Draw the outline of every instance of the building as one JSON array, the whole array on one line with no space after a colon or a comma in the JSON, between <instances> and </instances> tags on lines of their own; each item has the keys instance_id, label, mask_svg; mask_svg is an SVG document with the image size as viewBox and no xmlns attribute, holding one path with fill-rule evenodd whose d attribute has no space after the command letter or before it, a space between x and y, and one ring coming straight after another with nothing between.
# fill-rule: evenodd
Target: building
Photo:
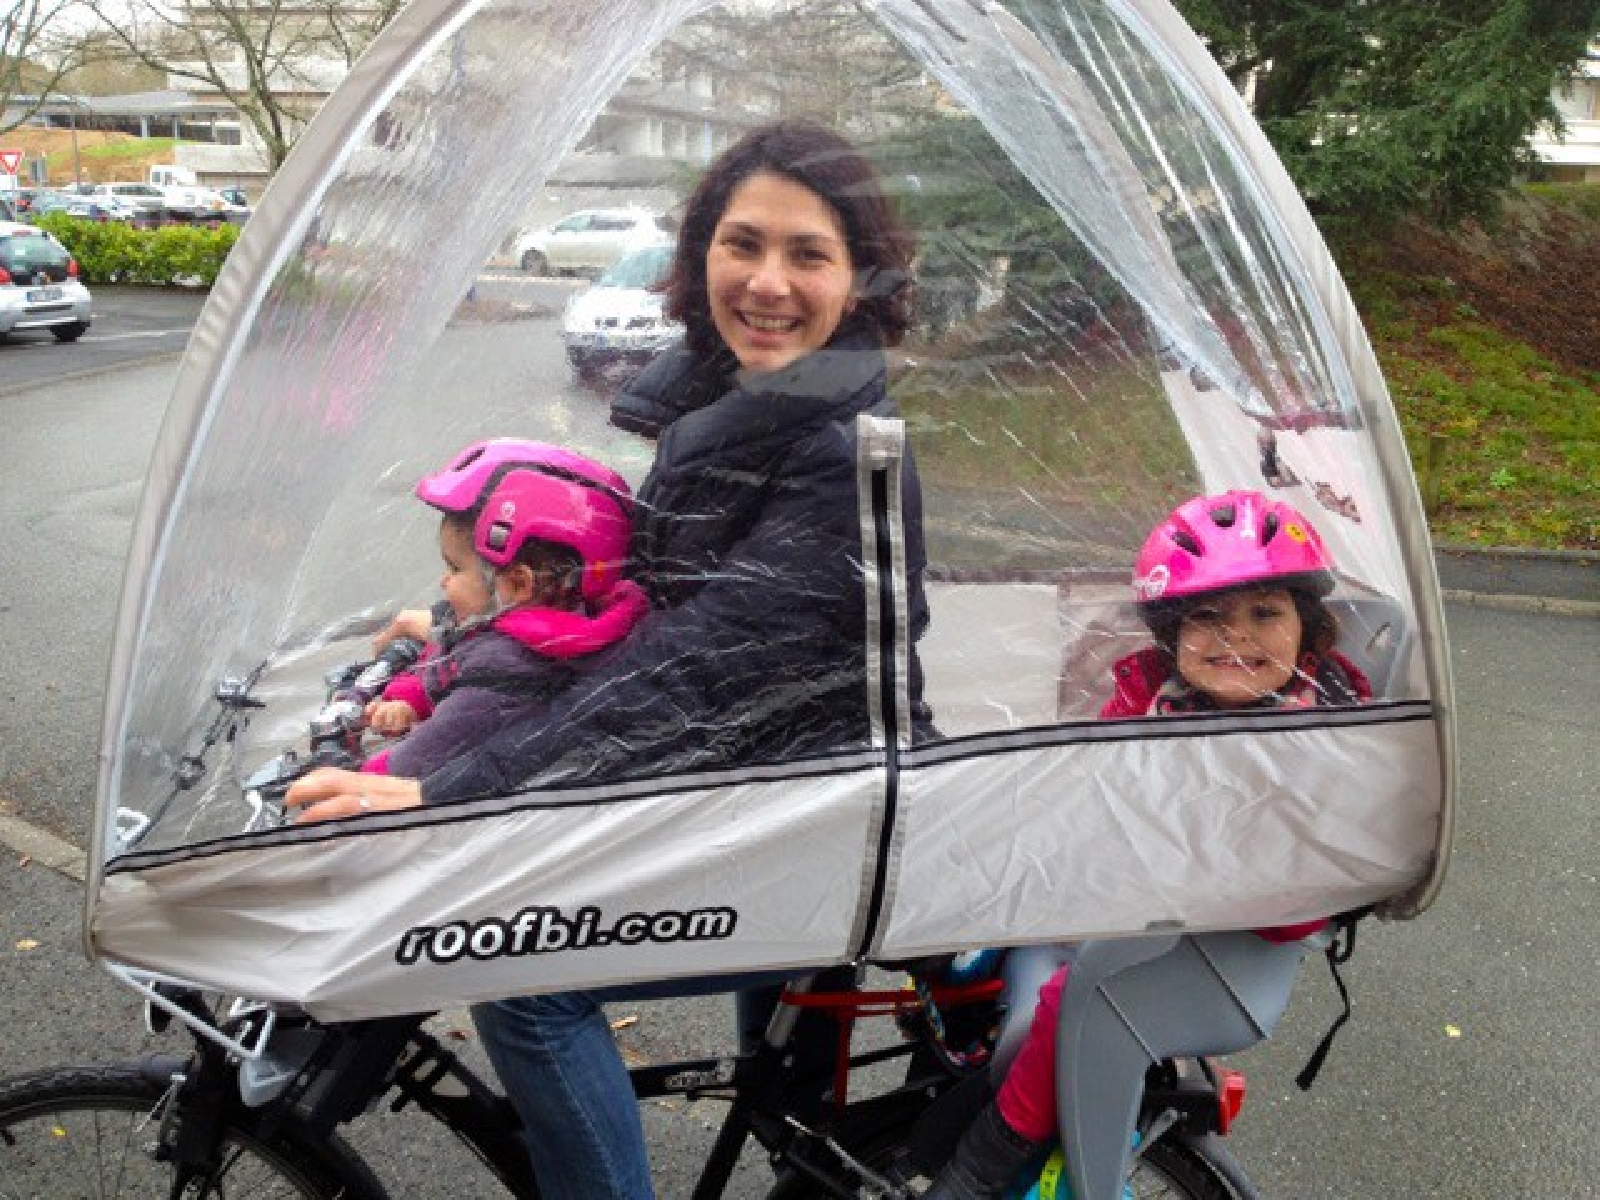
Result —
<instances>
[{"instance_id":1,"label":"building","mask_svg":"<svg viewBox=\"0 0 1600 1200\"><path fill-rule=\"evenodd\" d=\"M1566 86L1555 89L1552 98L1566 126L1564 134L1559 138L1546 126L1531 139L1531 147L1543 165L1543 176L1553 182L1600 183L1600 43L1596 43L1575 77Z\"/></svg>"}]
</instances>

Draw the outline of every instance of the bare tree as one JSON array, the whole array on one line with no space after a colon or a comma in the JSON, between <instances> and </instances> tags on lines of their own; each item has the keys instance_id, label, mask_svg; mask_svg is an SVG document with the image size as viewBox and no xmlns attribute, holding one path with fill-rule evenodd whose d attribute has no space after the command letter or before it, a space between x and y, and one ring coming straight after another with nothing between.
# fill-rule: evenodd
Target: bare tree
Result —
<instances>
[{"instance_id":1,"label":"bare tree","mask_svg":"<svg viewBox=\"0 0 1600 1200\"><path fill-rule=\"evenodd\" d=\"M87 0L107 31L134 59L163 72L173 85L216 94L237 109L262 146L270 168L275 171L312 115L363 49L401 7L402 0Z\"/></svg>"},{"instance_id":2,"label":"bare tree","mask_svg":"<svg viewBox=\"0 0 1600 1200\"><path fill-rule=\"evenodd\" d=\"M860 0L819 0L808 4L732 3L712 11L678 31L662 53L666 68L702 60L713 63L722 82L717 98L737 106L787 115L803 115L861 137L870 137L879 125L898 126L906 102L927 104L920 67L887 35Z\"/></svg>"},{"instance_id":3,"label":"bare tree","mask_svg":"<svg viewBox=\"0 0 1600 1200\"><path fill-rule=\"evenodd\" d=\"M76 48L79 34L70 21L82 0L9 0L9 10L0 5L0 132L8 131L33 117L57 89L62 77L77 65Z\"/></svg>"}]
</instances>

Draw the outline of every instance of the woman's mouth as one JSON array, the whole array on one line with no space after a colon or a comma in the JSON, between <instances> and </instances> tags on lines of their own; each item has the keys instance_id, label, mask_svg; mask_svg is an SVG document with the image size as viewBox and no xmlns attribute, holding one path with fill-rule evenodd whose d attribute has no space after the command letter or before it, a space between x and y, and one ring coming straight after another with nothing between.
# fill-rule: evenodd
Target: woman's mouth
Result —
<instances>
[{"instance_id":1,"label":"woman's mouth","mask_svg":"<svg viewBox=\"0 0 1600 1200\"><path fill-rule=\"evenodd\" d=\"M739 317L742 323L757 333L766 334L780 334L791 333L798 329L801 323L798 318L766 315L744 312L740 312Z\"/></svg>"}]
</instances>

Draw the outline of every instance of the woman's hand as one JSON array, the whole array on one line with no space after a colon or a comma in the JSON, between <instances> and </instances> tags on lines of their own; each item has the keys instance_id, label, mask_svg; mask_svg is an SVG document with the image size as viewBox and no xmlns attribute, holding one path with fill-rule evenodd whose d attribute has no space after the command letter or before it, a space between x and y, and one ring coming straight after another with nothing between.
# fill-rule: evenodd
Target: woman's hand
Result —
<instances>
[{"instance_id":1,"label":"woman's hand","mask_svg":"<svg viewBox=\"0 0 1600 1200\"><path fill-rule=\"evenodd\" d=\"M400 700L377 700L368 704L364 713L364 718L369 728L383 736L396 737L406 734L418 720L417 714L410 704Z\"/></svg>"},{"instance_id":2,"label":"woman's hand","mask_svg":"<svg viewBox=\"0 0 1600 1200\"><path fill-rule=\"evenodd\" d=\"M374 638L373 649L375 654L379 654L393 642L402 638L411 638L424 644L428 641L432 628L432 612L428 609L407 609L399 611L389 625Z\"/></svg>"},{"instance_id":3,"label":"woman's hand","mask_svg":"<svg viewBox=\"0 0 1600 1200\"><path fill-rule=\"evenodd\" d=\"M328 768L320 768L307 774L290 786L285 799L286 806L300 810L293 820L297 824L358 816L373 812L390 811L417 807L422 804L421 787L417 780Z\"/></svg>"}]
</instances>

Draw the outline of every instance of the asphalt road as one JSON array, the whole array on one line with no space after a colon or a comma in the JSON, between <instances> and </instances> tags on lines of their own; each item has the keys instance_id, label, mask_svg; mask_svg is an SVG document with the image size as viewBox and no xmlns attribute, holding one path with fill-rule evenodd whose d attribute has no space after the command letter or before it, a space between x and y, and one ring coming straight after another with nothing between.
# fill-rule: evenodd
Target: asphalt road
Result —
<instances>
[{"instance_id":1,"label":"asphalt road","mask_svg":"<svg viewBox=\"0 0 1600 1200\"><path fill-rule=\"evenodd\" d=\"M60 344L48 330L16 332L0 339L0 396L57 382L66 377L110 370L183 351L204 295L175 289L92 287L93 313L91 329L74 343Z\"/></svg>"},{"instance_id":2,"label":"asphalt road","mask_svg":"<svg viewBox=\"0 0 1600 1200\"><path fill-rule=\"evenodd\" d=\"M1289 1015L1272 1043L1240 1057L1253 1093L1233 1143L1268 1197L1492 1199L1593 1195L1600 1154L1587 1123L1588 1068L1600 1050L1600 966L1591 947L1600 912L1600 835L1591 715L1600 708L1600 620L1452 604L1448 611L1462 737L1462 782L1453 867L1440 903L1417 922L1366 929L1347 973L1356 1008L1313 1092L1301 1096L1290 1081L1338 1009L1325 969L1308 965ZM0 394L8 469L0 480L0 812L82 845L93 787L105 657L126 532L174 367L169 360ZM79 946L82 890L69 878L0 847L0 1063L1 1076L49 1062L125 1056L145 1044L134 1002L83 960ZM355 1133L402 1197L452 1198L491 1195L469 1162L414 1119L366 1117ZM691 1053L726 1044L727 1002L715 1000L618 1008L640 1019L621 1035L630 1055ZM681 1195L717 1112L707 1104L645 1110L662 1195ZM559 377L536 336L528 359L485 387ZM733 1194L761 1196L765 1175L752 1159ZM573 421L596 420L594 396L569 396ZM460 1013L441 1016L444 1029L466 1030Z\"/></svg>"}]
</instances>

